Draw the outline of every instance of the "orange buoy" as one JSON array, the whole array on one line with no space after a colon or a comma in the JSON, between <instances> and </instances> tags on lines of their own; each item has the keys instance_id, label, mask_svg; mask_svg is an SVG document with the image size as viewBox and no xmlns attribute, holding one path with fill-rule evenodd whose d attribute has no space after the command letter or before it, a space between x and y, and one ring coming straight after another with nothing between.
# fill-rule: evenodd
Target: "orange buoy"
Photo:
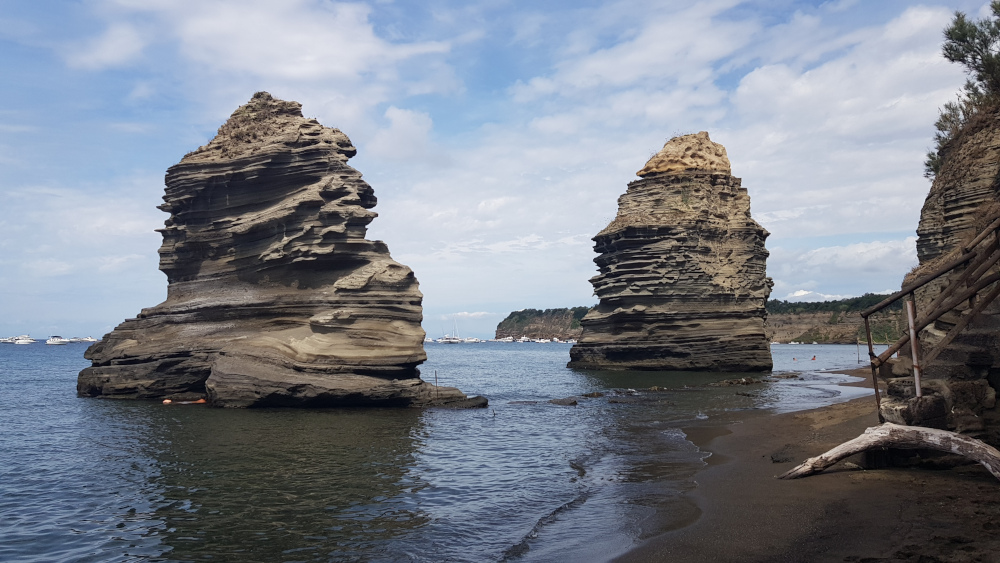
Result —
<instances>
[{"instance_id":1,"label":"orange buoy","mask_svg":"<svg viewBox=\"0 0 1000 563\"><path fill-rule=\"evenodd\" d=\"M172 400L168 399L164 399L163 402L163 404L171 404L172 402Z\"/></svg>"},{"instance_id":2,"label":"orange buoy","mask_svg":"<svg viewBox=\"0 0 1000 563\"><path fill-rule=\"evenodd\" d=\"M812 360L816 360L816 356L814 356L810 359Z\"/></svg>"}]
</instances>

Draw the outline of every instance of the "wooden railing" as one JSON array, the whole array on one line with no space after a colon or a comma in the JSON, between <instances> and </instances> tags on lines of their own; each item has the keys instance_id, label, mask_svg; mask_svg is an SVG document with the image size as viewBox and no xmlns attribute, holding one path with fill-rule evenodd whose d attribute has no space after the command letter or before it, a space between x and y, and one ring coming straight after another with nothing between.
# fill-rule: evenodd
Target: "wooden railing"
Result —
<instances>
[{"instance_id":1,"label":"wooden railing","mask_svg":"<svg viewBox=\"0 0 1000 563\"><path fill-rule=\"evenodd\" d=\"M1000 273L989 272L1000 260L1000 217L985 228L969 243L962 247L960 255L912 282L873 307L860 312L864 320L872 372L872 379L877 405L881 404L877 378L878 368L887 362L890 357L909 343L913 365L913 373L916 397L922 396L920 379L922 367L933 361L982 310L1000 295L1000 284L992 288L984 296L979 294L1000 280ZM906 297L905 305L909 331L878 356L874 351L869 317ZM968 300L969 309L938 343L921 360L918 335L920 331ZM918 317L913 292L962 266L966 267L959 277L951 282L930 304L926 315ZM882 415L879 410L879 420L884 423Z\"/></svg>"}]
</instances>

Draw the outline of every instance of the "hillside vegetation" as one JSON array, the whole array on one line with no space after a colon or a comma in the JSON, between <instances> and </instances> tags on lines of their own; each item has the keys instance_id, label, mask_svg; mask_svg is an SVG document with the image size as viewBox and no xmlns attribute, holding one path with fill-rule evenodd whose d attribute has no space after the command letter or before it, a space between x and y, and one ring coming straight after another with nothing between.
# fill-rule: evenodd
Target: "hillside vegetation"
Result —
<instances>
[{"instance_id":1,"label":"hillside vegetation","mask_svg":"<svg viewBox=\"0 0 1000 563\"><path fill-rule=\"evenodd\" d=\"M865 342L864 323L859 313L883 300L887 295L869 293L862 296L833 301L815 302L792 302L781 300L769 300L766 305L768 313L767 329L770 340L780 342L854 343L858 341ZM496 328L496 338L527 336L531 338L558 338L563 340L578 338L582 332L580 321L590 308L583 306L574 308L528 309L511 312ZM900 337L906 326L900 301L889 309L871 317L871 325L874 341L879 342L892 342Z\"/></svg>"},{"instance_id":2,"label":"hillside vegetation","mask_svg":"<svg viewBox=\"0 0 1000 563\"><path fill-rule=\"evenodd\" d=\"M525 309L513 312L497 325L496 338L512 337L517 338L524 336L531 338L558 338L564 340L572 338L578 338L582 331L580 321L591 308L583 305L582 307L543 309Z\"/></svg>"}]
</instances>

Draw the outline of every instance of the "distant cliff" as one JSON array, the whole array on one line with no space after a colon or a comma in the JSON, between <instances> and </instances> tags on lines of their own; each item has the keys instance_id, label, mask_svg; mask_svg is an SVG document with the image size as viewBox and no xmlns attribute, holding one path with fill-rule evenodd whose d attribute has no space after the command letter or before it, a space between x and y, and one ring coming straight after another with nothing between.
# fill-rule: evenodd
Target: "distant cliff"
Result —
<instances>
[{"instance_id":1,"label":"distant cliff","mask_svg":"<svg viewBox=\"0 0 1000 563\"><path fill-rule=\"evenodd\" d=\"M863 322L859 312L881 301L887 295L867 294L863 296L834 301L816 302L790 302L779 300L769 300L766 305L768 316L766 330L770 340L785 343L793 341L808 342L852 344L866 339ZM871 317L871 327L875 343L894 342L906 328L901 306L898 302L893 308Z\"/></svg>"},{"instance_id":2,"label":"distant cliff","mask_svg":"<svg viewBox=\"0 0 1000 563\"><path fill-rule=\"evenodd\" d=\"M504 338L509 337L518 338L525 336L532 338L558 338L562 340L574 339L579 337L582 331L580 321L591 308L590 307L558 308L541 310L535 309L525 309L513 312L497 325L496 338Z\"/></svg>"},{"instance_id":3,"label":"distant cliff","mask_svg":"<svg viewBox=\"0 0 1000 563\"><path fill-rule=\"evenodd\" d=\"M791 302L780 300L767 300L768 319L765 328L769 340L785 343L793 341L808 342L852 344L859 340L863 343L865 338L863 321L858 313L882 300L886 295L867 294L859 297L823 302ZM510 313L496 328L496 338L513 337L576 339L581 333L580 319L589 311L588 307L541 309L526 309ZM874 339L879 343L895 341L907 327L899 304L893 309L873 316L871 325Z\"/></svg>"}]
</instances>

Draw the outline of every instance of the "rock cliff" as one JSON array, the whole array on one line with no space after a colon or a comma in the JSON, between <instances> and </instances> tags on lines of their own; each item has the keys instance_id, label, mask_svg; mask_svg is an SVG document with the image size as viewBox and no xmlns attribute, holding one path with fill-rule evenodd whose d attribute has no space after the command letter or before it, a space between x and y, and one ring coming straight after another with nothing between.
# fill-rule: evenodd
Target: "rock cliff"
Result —
<instances>
[{"instance_id":1,"label":"rock cliff","mask_svg":"<svg viewBox=\"0 0 1000 563\"><path fill-rule=\"evenodd\" d=\"M995 301L970 323L936 359L923 366L922 383L923 398L916 399L908 346L899 352L902 359L893 369L894 377L889 379L887 396L882 402L882 414L891 422L945 428L974 435L1000 447L1000 412L997 407L997 393L1000 388L1000 301ZM1000 111L994 109L975 116L958 135L940 150L941 165L924 202L917 231L918 267L905 278L904 285L958 256L962 248L1000 214ZM920 332L919 339L924 354L941 341L970 306L967 302ZM965 272L960 266L955 272L921 288L916 293L916 310L924 313L945 287Z\"/></svg>"},{"instance_id":2,"label":"rock cliff","mask_svg":"<svg viewBox=\"0 0 1000 563\"><path fill-rule=\"evenodd\" d=\"M571 349L570 367L599 369L766 371L772 368L768 339L765 334L765 305L772 284L765 271L767 253L763 244L768 233L750 217L750 199L739 178L730 175L730 164L724 147L711 141L707 132L673 138L637 173L642 179L630 183L626 193L620 197L617 217L594 238L599 274L591 280L600 303L581 320L583 331L578 343Z\"/></svg>"},{"instance_id":3,"label":"rock cliff","mask_svg":"<svg viewBox=\"0 0 1000 563\"><path fill-rule=\"evenodd\" d=\"M582 329L580 321L590 309L589 307L575 307L571 308L560 308L540 310L534 309L525 309L512 312L498 324L494 337L498 339L510 337L517 339L523 337L568 340L577 338L581 335Z\"/></svg>"},{"instance_id":4,"label":"rock cliff","mask_svg":"<svg viewBox=\"0 0 1000 563\"><path fill-rule=\"evenodd\" d=\"M167 171L163 210L170 215L161 231L160 267L168 279L167 300L127 320L85 353L93 365L79 373L78 393L83 396L180 399L206 396L211 404L223 407L460 404L468 398L457 389L436 387L420 380L417 366L424 361L421 296L413 271L391 259L385 243L365 239L367 226L376 216L374 191L346 161L357 153L345 133L303 117L299 103L279 100L262 91L234 112L212 141L189 154Z\"/></svg>"}]
</instances>

